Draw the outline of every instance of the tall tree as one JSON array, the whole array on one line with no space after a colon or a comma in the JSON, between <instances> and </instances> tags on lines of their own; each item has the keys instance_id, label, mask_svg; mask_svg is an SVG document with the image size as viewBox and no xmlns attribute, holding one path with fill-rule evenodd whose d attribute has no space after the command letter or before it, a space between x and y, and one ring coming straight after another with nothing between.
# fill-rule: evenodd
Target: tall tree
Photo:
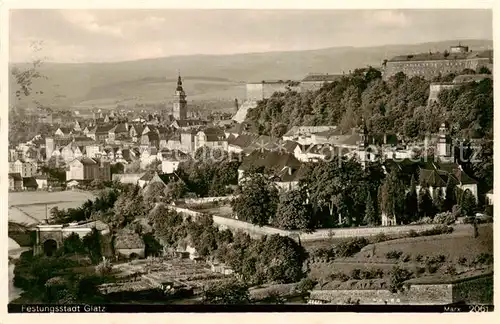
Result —
<instances>
[{"instance_id":1,"label":"tall tree","mask_svg":"<svg viewBox=\"0 0 500 324\"><path fill-rule=\"evenodd\" d=\"M433 197L433 204L435 212L435 213L439 213L445 211L445 199L443 193L442 188L434 188Z\"/></svg>"},{"instance_id":2,"label":"tall tree","mask_svg":"<svg viewBox=\"0 0 500 324\"><path fill-rule=\"evenodd\" d=\"M365 214L364 221L367 224L371 226L378 225L379 223L379 219L376 211L374 205L373 201L371 197L371 193L369 192L368 192L366 204Z\"/></svg>"},{"instance_id":3,"label":"tall tree","mask_svg":"<svg viewBox=\"0 0 500 324\"><path fill-rule=\"evenodd\" d=\"M406 196L406 200L405 213L407 220L407 222L412 222L417 220L418 216L418 197L416 187L416 182L414 176L412 175L410 183L410 190Z\"/></svg>"},{"instance_id":4,"label":"tall tree","mask_svg":"<svg viewBox=\"0 0 500 324\"><path fill-rule=\"evenodd\" d=\"M432 198L430 194L429 189L426 187L421 187L420 190L418 197L418 210L420 218L427 217L433 217L433 211Z\"/></svg>"},{"instance_id":5,"label":"tall tree","mask_svg":"<svg viewBox=\"0 0 500 324\"><path fill-rule=\"evenodd\" d=\"M312 218L312 213L310 205L306 203L306 196L300 190L292 190L287 192L283 192L280 196L279 204L277 210L276 216L273 220L273 225L277 227L289 230L311 230L314 226Z\"/></svg>"},{"instance_id":6,"label":"tall tree","mask_svg":"<svg viewBox=\"0 0 500 324\"><path fill-rule=\"evenodd\" d=\"M389 218L393 219L396 224L402 220L399 219L404 212L405 194L405 188L403 183L400 179L396 171L391 171L388 176L385 180L382 186L381 191L381 196L380 207L382 212Z\"/></svg>"},{"instance_id":7,"label":"tall tree","mask_svg":"<svg viewBox=\"0 0 500 324\"><path fill-rule=\"evenodd\" d=\"M242 185L241 192L237 198L233 200L232 205L234 210L240 219L261 226L267 225L272 219L275 216L279 199L277 190L271 182L262 174L254 173Z\"/></svg>"},{"instance_id":8,"label":"tall tree","mask_svg":"<svg viewBox=\"0 0 500 324\"><path fill-rule=\"evenodd\" d=\"M451 211L452 207L457 203L457 201L455 193L455 184L451 177L448 177L448 178L445 191L445 199L444 206L446 211Z\"/></svg>"},{"instance_id":9,"label":"tall tree","mask_svg":"<svg viewBox=\"0 0 500 324\"><path fill-rule=\"evenodd\" d=\"M474 215L477 206L477 202L476 199L470 190L465 190L461 201L461 210L466 214L464 215L470 216Z\"/></svg>"}]
</instances>

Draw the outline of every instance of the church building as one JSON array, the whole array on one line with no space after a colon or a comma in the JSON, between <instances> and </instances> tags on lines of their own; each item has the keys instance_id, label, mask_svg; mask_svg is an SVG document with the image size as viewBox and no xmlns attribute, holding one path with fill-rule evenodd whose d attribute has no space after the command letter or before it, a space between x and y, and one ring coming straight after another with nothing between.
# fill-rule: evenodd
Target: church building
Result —
<instances>
[{"instance_id":1,"label":"church building","mask_svg":"<svg viewBox=\"0 0 500 324\"><path fill-rule=\"evenodd\" d=\"M187 106L186 95L183 89L182 84L181 76L179 75L178 77L177 86L174 97L173 104L173 115L174 119L179 120L183 120L187 119Z\"/></svg>"}]
</instances>

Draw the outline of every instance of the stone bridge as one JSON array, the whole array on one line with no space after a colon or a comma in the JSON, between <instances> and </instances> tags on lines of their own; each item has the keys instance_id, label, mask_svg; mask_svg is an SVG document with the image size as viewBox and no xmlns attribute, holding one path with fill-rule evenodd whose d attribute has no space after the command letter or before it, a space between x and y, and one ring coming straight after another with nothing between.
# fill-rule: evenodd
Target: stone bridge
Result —
<instances>
[{"instance_id":1,"label":"stone bridge","mask_svg":"<svg viewBox=\"0 0 500 324\"><path fill-rule=\"evenodd\" d=\"M33 250L35 255L46 254L44 255L51 256L58 249L63 246L65 238L75 232L81 239L86 235L91 232L94 227L98 229L103 234L109 234L109 228L105 225L99 222L90 222L82 224L49 225L37 225L35 230L36 234L35 242Z\"/></svg>"}]
</instances>

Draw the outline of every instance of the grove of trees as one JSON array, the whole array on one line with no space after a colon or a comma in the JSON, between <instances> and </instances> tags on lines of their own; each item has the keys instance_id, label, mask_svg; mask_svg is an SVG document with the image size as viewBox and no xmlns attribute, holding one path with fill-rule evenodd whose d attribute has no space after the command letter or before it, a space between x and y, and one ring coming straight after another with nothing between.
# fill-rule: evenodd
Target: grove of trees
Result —
<instances>
[{"instance_id":1,"label":"grove of trees","mask_svg":"<svg viewBox=\"0 0 500 324\"><path fill-rule=\"evenodd\" d=\"M271 97L258 102L257 107L249 111L247 120L255 130L262 134L279 136L286 131L285 125L289 127L301 125L338 125L345 131L359 124L362 117L366 122L368 132L372 134L397 133L408 139L422 139L427 133L437 133L441 122L448 122L452 127L453 133L464 137L487 137L492 139L493 123L493 81L489 79L468 83L451 90L444 90L440 93L438 102L428 106L429 86L431 82L420 77L407 77L402 71L385 81L376 69L370 68L365 72L357 70L333 82L324 85L317 91L298 92L292 91L274 93ZM456 75L448 75L432 81L451 81Z\"/></svg>"}]
</instances>

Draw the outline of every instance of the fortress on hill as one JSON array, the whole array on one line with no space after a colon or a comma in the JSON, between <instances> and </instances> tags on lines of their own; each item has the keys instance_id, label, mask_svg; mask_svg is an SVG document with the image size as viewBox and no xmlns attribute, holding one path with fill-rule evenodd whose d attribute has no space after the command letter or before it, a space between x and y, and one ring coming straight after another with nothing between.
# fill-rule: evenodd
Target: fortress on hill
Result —
<instances>
[{"instance_id":1,"label":"fortress on hill","mask_svg":"<svg viewBox=\"0 0 500 324\"><path fill-rule=\"evenodd\" d=\"M396 56L389 60L384 60L381 67L382 76L385 80L401 71L409 77L418 76L428 79L441 75L446 75L451 73L460 74L466 69L470 69L478 73L484 73L481 68L486 68L493 73L493 50L471 51L469 47L460 44L442 52L434 52L415 54L408 54ZM308 75L303 79L299 81L293 80L264 80L260 82L255 82L247 83L246 88L246 99L239 108L232 120L240 123L244 121L249 109L256 107L258 101L268 98L275 92L284 92L288 90L300 91L318 90L323 84L332 82L342 77L342 74L329 74L313 73ZM431 101L435 101L440 90L444 88L452 88L468 80L455 80L454 84L434 84L431 88ZM486 74L476 75L475 81L489 77Z\"/></svg>"},{"instance_id":2,"label":"fortress on hill","mask_svg":"<svg viewBox=\"0 0 500 324\"><path fill-rule=\"evenodd\" d=\"M408 77L419 76L428 79L441 75L446 75L452 73L458 74L466 69L470 69L476 71L483 67L487 68L492 72L493 64L493 50L471 51L468 46L459 45L453 46L443 52L411 54L400 55L382 63L383 78L387 79L399 72L405 73Z\"/></svg>"}]
</instances>

